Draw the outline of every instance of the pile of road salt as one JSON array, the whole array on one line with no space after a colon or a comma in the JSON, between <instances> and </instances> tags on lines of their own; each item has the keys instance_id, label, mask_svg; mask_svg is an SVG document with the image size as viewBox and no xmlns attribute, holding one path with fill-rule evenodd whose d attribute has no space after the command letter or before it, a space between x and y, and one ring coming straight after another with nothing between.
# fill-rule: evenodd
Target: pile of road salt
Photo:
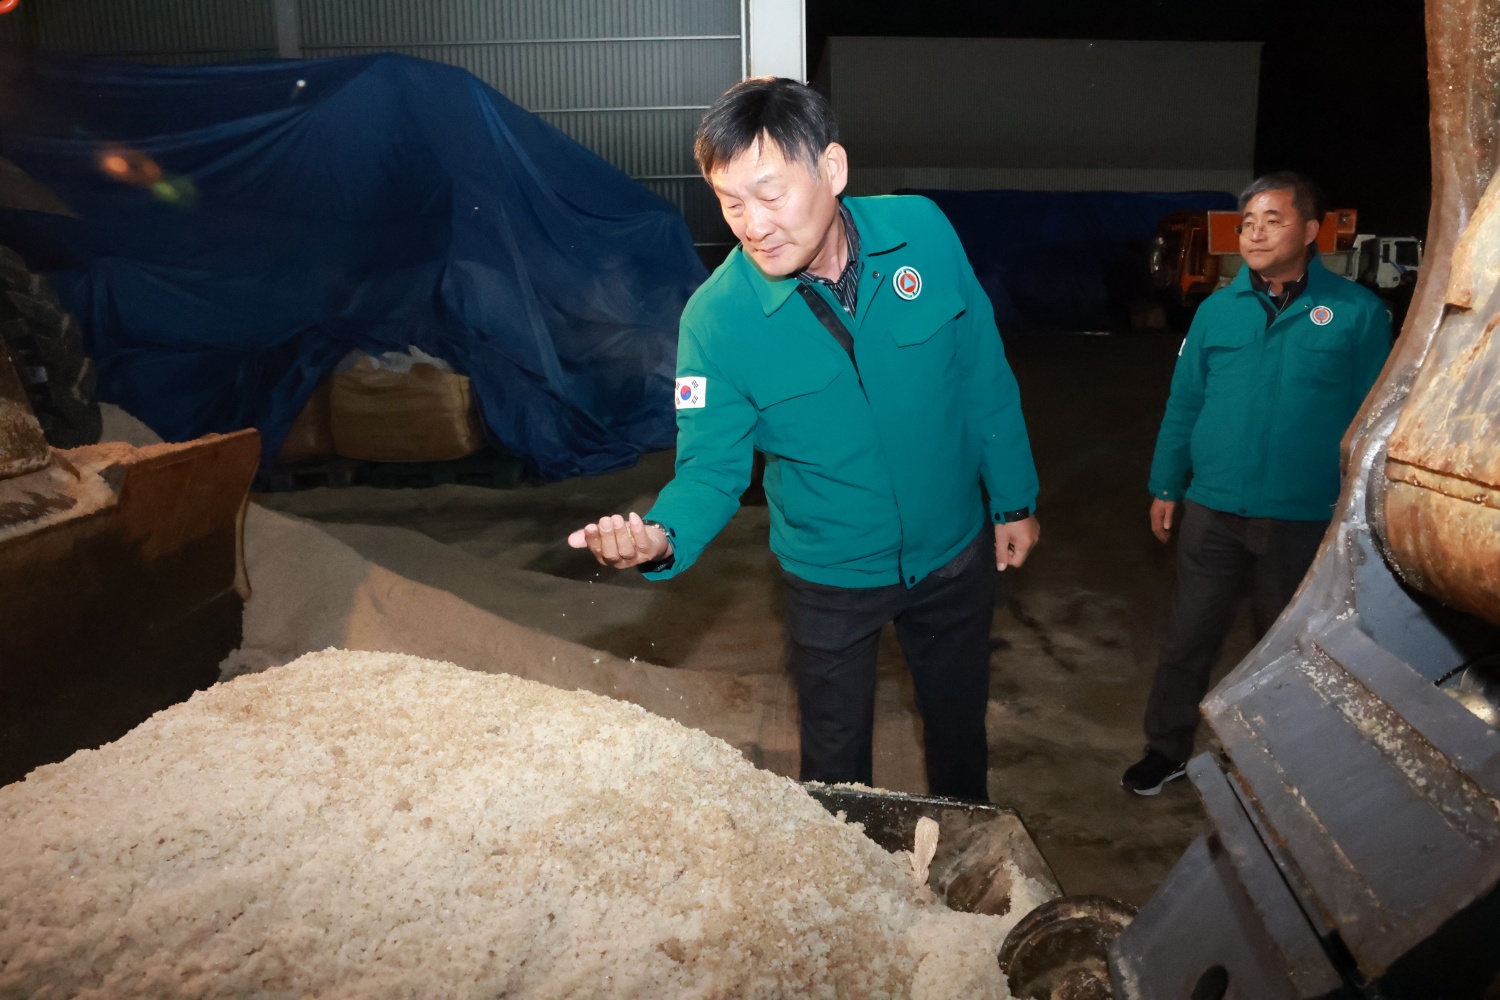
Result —
<instances>
[{"instance_id":1,"label":"pile of road salt","mask_svg":"<svg viewBox=\"0 0 1500 1000\"><path fill-rule=\"evenodd\" d=\"M623 702L402 655L328 651L215 687L153 717L117 742L38 770L0 791L0 996L11 997L845 997L1008 997L994 957L1013 920L949 912L912 878L909 856L886 854L856 830L829 815L794 783L751 766L729 745Z\"/></svg>"}]
</instances>

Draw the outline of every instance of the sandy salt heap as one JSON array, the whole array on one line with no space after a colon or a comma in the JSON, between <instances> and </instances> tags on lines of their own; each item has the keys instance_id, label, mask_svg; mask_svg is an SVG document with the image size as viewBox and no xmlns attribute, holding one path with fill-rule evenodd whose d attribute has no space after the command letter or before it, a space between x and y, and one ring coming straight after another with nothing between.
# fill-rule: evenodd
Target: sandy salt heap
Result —
<instances>
[{"instance_id":1,"label":"sandy salt heap","mask_svg":"<svg viewBox=\"0 0 1500 1000\"><path fill-rule=\"evenodd\" d=\"M117 742L41 769L0 793L0 997L787 997L1006 997L994 958L1008 920L947 912L911 881L907 855L891 856L825 812L794 783L752 767L728 745L623 702L401 655L329 651L213 688L157 715Z\"/></svg>"}]
</instances>

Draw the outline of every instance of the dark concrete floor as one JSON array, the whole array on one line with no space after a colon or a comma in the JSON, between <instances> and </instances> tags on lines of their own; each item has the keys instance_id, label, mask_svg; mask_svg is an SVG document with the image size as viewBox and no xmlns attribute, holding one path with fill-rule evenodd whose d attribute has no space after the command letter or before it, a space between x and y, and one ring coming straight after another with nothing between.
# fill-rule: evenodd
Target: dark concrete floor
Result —
<instances>
[{"instance_id":1,"label":"dark concrete floor","mask_svg":"<svg viewBox=\"0 0 1500 1000\"><path fill-rule=\"evenodd\" d=\"M1201 809L1187 782L1176 782L1154 799L1125 794L1118 775L1141 751L1140 717L1154 666L1156 640L1171 590L1171 554L1147 530L1147 469L1179 339L1174 335L1138 334L1112 337L1062 336L1023 339L1010 345L1040 473L1042 543L1026 567L1006 574L994 624L995 659L990 711L992 797L1020 813L1068 892L1100 892L1133 903L1143 902L1203 824ZM514 604L529 625L620 655L684 669L770 675L783 671L779 570L766 548L766 509L747 504L692 571L662 585L602 570L562 542L568 531L607 512L644 511L671 470L671 454L648 455L636 468L612 475L507 491L450 488L428 491L323 490L266 497L266 505L326 522L347 543L360 547L359 524L412 529L497 569L558 581ZM896 644L888 634L882 657L876 783L899 790L922 791L915 713ZM1249 650L1252 639L1243 613L1220 662L1221 672ZM761 764L794 774L794 746L767 747ZM420 577L422 567L391 567ZM373 543L365 556L383 561Z\"/></svg>"}]
</instances>

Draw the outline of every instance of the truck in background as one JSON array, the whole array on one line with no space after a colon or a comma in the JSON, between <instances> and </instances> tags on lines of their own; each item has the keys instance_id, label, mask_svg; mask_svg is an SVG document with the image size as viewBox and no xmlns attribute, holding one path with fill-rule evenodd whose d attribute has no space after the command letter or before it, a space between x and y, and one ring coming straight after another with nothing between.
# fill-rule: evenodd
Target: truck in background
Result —
<instances>
[{"instance_id":1,"label":"truck in background","mask_svg":"<svg viewBox=\"0 0 1500 1000\"><path fill-rule=\"evenodd\" d=\"M1415 237L1383 237L1370 234L1361 234L1355 237L1354 248L1359 258L1356 280L1376 290L1387 291L1401 286L1404 280L1408 283L1413 282L1421 266L1423 254L1423 242Z\"/></svg>"}]
</instances>

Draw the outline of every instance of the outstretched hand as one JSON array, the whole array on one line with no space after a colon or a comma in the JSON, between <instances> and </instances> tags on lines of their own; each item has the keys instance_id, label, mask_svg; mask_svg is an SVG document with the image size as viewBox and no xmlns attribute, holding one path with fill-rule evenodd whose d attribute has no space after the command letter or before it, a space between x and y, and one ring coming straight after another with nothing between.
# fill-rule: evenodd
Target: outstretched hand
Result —
<instances>
[{"instance_id":1,"label":"outstretched hand","mask_svg":"<svg viewBox=\"0 0 1500 1000\"><path fill-rule=\"evenodd\" d=\"M633 511L626 519L619 514L607 516L572 533L568 538L568 545L578 549L587 548L601 565L622 569L663 560L673 552L671 541L661 528L647 524Z\"/></svg>"},{"instance_id":2,"label":"outstretched hand","mask_svg":"<svg viewBox=\"0 0 1500 1000\"><path fill-rule=\"evenodd\" d=\"M1040 526L1036 517L1032 516L1024 519L1007 523L999 523L994 525L997 569L1002 572L1009 566L1019 567L1023 565L1030 551L1038 542L1040 535Z\"/></svg>"}]
</instances>

